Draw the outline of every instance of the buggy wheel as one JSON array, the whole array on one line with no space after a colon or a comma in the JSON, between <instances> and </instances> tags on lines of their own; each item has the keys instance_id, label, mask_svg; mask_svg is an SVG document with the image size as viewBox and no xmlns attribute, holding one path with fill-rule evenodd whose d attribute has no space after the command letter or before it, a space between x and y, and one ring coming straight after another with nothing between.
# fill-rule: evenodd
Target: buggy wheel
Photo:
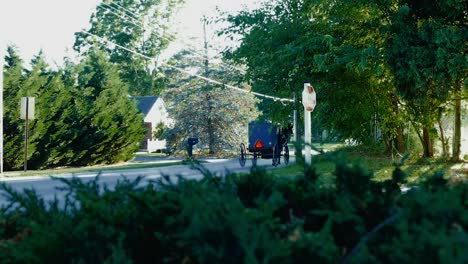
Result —
<instances>
[{"instance_id":1,"label":"buggy wheel","mask_svg":"<svg viewBox=\"0 0 468 264\"><path fill-rule=\"evenodd\" d=\"M284 154L283 156L285 165L288 165L289 163L289 148L287 144L285 144L284 149Z\"/></svg>"},{"instance_id":2,"label":"buggy wheel","mask_svg":"<svg viewBox=\"0 0 468 264\"><path fill-rule=\"evenodd\" d=\"M272 165L275 166L279 165L280 161L281 150L279 148L277 144L275 144L274 148L273 146L272 161Z\"/></svg>"},{"instance_id":3,"label":"buggy wheel","mask_svg":"<svg viewBox=\"0 0 468 264\"><path fill-rule=\"evenodd\" d=\"M253 153L252 166L257 166L258 153L256 152Z\"/></svg>"},{"instance_id":4,"label":"buggy wheel","mask_svg":"<svg viewBox=\"0 0 468 264\"><path fill-rule=\"evenodd\" d=\"M244 167L246 163L246 151L245 146L242 142L239 146L239 157L238 157L240 165L242 166L240 167Z\"/></svg>"}]
</instances>

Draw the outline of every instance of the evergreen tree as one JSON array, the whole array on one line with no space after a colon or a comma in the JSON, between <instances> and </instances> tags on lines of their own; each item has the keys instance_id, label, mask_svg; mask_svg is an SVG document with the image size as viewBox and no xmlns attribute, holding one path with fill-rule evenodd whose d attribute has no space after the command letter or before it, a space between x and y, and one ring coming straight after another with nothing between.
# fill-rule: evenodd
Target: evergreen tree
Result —
<instances>
[{"instance_id":1,"label":"evergreen tree","mask_svg":"<svg viewBox=\"0 0 468 264\"><path fill-rule=\"evenodd\" d=\"M86 165L102 163L112 163L130 159L139 146L144 133L144 128L142 124L142 117L138 114L135 103L128 98L127 87L120 79L116 68L102 51L93 50L80 65L73 65L69 60L65 64L64 69L54 72L49 70L41 52L32 59L30 70L24 70L20 58L13 47L9 47L5 67L5 114L4 121L5 141L4 158L5 170L13 170L22 168L24 157L24 120L20 119L19 107L21 97L35 97L35 119L29 121L28 168L38 169L61 166Z\"/></svg>"},{"instance_id":2,"label":"evergreen tree","mask_svg":"<svg viewBox=\"0 0 468 264\"><path fill-rule=\"evenodd\" d=\"M75 141L71 144L75 154L74 163L78 165L85 165L103 163L112 163L129 159L138 148L144 133L141 116L137 111L136 105L128 97L127 86L120 80L117 69L109 60L105 53L93 48L81 64L78 75L79 95L75 100L76 110L81 126Z\"/></svg>"},{"instance_id":3,"label":"evergreen tree","mask_svg":"<svg viewBox=\"0 0 468 264\"><path fill-rule=\"evenodd\" d=\"M4 117L3 121L4 129L4 170L12 170L19 169L23 163L23 142L24 142L22 134L24 124L20 119L20 111L19 107L20 97L19 93L22 85L23 79L22 75L23 67L23 63L15 47L9 46L5 57L4 76Z\"/></svg>"},{"instance_id":4,"label":"evergreen tree","mask_svg":"<svg viewBox=\"0 0 468 264\"><path fill-rule=\"evenodd\" d=\"M41 50L31 61L31 70L25 70L24 80L20 91L21 97L35 97L35 103L34 108L35 114L34 119L28 121L29 125L28 130L28 151L27 155L28 163L34 155L46 155L48 149L38 148L38 144L41 140L43 135L45 134L44 127L44 119L49 113L47 105L43 103L45 99L43 94L49 84L49 81L51 77L51 73L45 60L44 55ZM33 168L38 168L39 164L32 163L30 167ZM23 135L25 132L25 127L23 124Z\"/></svg>"},{"instance_id":5,"label":"evergreen tree","mask_svg":"<svg viewBox=\"0 0 468 264\"><path fill-rule=\"evenodd\" d=\"M93 146L97 153L101 154L97 161L107 163L112 163L129 160L139 148L144 135L143 116L138 113L135 102L129 99L127 89L119 79L114 71L115 76L109 76L106 89L102 91L94 104L94 109L96 114L93 120L93 125L99 128L99 131L106 131L106 134L102 141Z\"/></svg>"},{"instance_id":6,"label":"evergreen tree","mask_svg":"<svg viewBox=\"0 0 468 264\"><path fill-rule=\"evenodd\" d=\"M73 157L73 153L68 145L74 140L72 126L73 122L69 122L69 113L74 111L73 96L73 87L67 87L62 80L62 72L51 73L50 80L43 89L43 91L36 102L36 106L38 110L36 114L35 130L38 135L35 139L36 150L33 154L29 163L32 168L42 168L64 166L69 165Z\"/></svg>"},{"instance_id":7,"label":"evergreen tree","mask_svg":"<svg viewBox=\"0 0 468 264\"><path fill-rule=\"evenodd\" d=\"M175 122L174 126L166 132L170 144L172 148L182 147L179 144L187 137L200 137L200 145L208 146L209 154L215 154L225 149L235 149L240 142L245 142L248 122L256 118L259 114L256 106L257 102L253 95L234 90L223 85L213 84L199 78L174 70L169 70L165 72L169 80L168 88L163 95L166 99L168 114ZM170 63L177 63L177 67L195 72L206 77L216 80L222 80L227 84L242 86L239 76L232 72L228 72L218 66L211 65L207 69L207 61L198 61L185 50L174 56Z\"/></svg>"}]
</instances>

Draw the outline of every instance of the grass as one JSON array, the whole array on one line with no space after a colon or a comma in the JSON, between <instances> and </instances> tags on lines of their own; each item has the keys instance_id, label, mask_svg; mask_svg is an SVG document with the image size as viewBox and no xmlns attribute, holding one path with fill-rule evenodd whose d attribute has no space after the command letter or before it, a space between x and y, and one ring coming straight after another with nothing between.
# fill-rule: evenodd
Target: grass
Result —
<instances>
[{"instance_id":1,"label":"grass","mask_svg":"<svg viewBox=\"0 0 468 264\"><path fill-rule=\"evenodd\" d=\"M312 143L312 147L317 149L321 149L329 151L333 151L337 150L346 146L345 144L341 143Z\"/></svg>"},{"instance_id":2,"label":"grass","mask_svg":"<svg viewBox=\"0 0 468 264\"><path fill-rule=\"evenodd\" d=\"M139 157L159 157L164 158L162 157L167 157L168 155L164 153L137 153L136 156Z\"/></svg>"},{"instance_id":3,"label":"grass","mask_svg":"<svg viewBox=\"0 0 468 264\"><path fill-rule=\"evenodd\" d=\"M334 177L335 165L335 160L340 159L344 159L350 164L360 164L374 173L374 180L381 181L390 179L397 163L400 163L400 160L394 160L390 157L384 155L377 151L371 151L357 147L347 147L343 148L333 148L337 150L312 157L312 162L318 174L324 177ZM443 171L446 178L458 181L468 181L468 167L466 163L458 164L454 164L443 162L436 160L428 160L424 162L416 161L408 161L401 167L407 174L409 183L415 183L438 171ZM283 177L287 174L289 178L304 174L304 168L302 164L293 164L289 166L282 167L272 170L274 176Z\"/></svg>"},{"instance_id":4,"label":"grass","mask_svg":"<svg viewBox=\"0 0 468 264\"><path fill-rule=\"evenodd\" d=\"M71 168L63 168L43 170L29 170L25 172L23 171L18 171L4 172L5 177L31 176L46 175L52 175L65 174L93 172L100 172L104 170L109 171L136 169L154 168L184 164L184 161L167 161L169 162L153 163L129 163L114 165L105 165L89 167Z\"/></svg>"}]
</instances>

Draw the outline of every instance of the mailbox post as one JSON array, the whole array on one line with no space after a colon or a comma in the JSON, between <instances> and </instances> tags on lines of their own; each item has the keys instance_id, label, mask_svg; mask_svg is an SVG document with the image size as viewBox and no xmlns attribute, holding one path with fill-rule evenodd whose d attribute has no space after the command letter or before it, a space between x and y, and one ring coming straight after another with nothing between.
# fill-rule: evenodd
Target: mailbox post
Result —
<instances>
[{"instance_id":1,"label":"mailbox post","mask_svg":"<svg viewBox=\"0 0 468 264\"><path fill-rule=\"evenodd\" d=\"M189 158L192 158L193 152L193 146L197 144L199 141L199 139L197 138L188 138L187 141L187 149Z\"/></svg>"},{"instance_id":2,"label":"mailbox post","mask_svg":"<svg viewBox=\"0 0 468 264\"><path fill-rule=\"evenodd\" d=\"M25 120L25 133L24 154L24 171L27 171L27 163L28 149L29 127L29 120L30 120L34 119L35 111L35 98L33 97L22 97L21 100L20 118Z\"/></svg>"},{"instance_id":3,"label":"mailbox post","mask_svg":"<svg viewBox=\"0 0 468 264\"><path fill-rule=\"evenodd\" d=\"M304 147L305 153L305 160L306 164L311 165L311 126L312 128L311 121L311 113L314 109L316 105L316 95L315 91L313 87L310 83L304 83L304 89L302 95L302 101L304 108L304 133L305 149Z\"/></svg>"}]
</instances>

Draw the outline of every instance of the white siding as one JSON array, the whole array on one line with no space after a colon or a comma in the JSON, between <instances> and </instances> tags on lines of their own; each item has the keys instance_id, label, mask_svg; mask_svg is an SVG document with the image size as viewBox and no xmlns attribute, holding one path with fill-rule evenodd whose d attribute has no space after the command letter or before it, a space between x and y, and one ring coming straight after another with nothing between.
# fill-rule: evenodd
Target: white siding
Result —
<instances>
[{"instance_id":1,"label":"white siding","mask_svg":"<svg viewBox=\"0 0 468 264\"><path fill-rule=\"evenodd\" d=\"M151 123L152 129L152 134L155 130L157 125L162 122L168 126L172 125L172 120L168 118L168 115L162 98L158 98L155 103L151 108L147 115L145 116L144 121L146 123ZM157 150L166 148L166 140L160 140L154 139L152 140L148 140L147 149L148 152L152 152Z\"/></svg>"}]
</instances>

